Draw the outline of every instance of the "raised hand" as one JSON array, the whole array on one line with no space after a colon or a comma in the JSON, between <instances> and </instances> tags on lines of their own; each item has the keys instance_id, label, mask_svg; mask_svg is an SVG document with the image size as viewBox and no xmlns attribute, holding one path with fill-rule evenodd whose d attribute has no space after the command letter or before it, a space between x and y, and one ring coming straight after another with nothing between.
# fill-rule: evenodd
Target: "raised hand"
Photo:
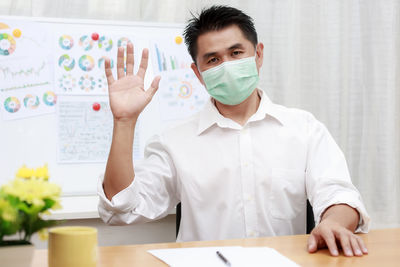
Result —
<instances>
[{"instance_id":1,"label":"raised hand","mask_svg":"<svg viewBox=\"0 0 400 267\"><path fill-rule=\"evenodd\" d=\"M132 43L128 43L127 47L126 68L126 74L124 67L124 47L118 47L117 64L117 80L114 79L111 69L109 58L105 62L105 71L108 83L109 98L111 110L115 120L120 121L135 121L146 106L151 100L158 88L160 79L160 75L154 78L149 89L145 91L144 88L144 79L148 64L149 52L147 48L143 50L139 69L135 76L133 73L134 63L134 51Z\"/></svg>"}]
</instances>

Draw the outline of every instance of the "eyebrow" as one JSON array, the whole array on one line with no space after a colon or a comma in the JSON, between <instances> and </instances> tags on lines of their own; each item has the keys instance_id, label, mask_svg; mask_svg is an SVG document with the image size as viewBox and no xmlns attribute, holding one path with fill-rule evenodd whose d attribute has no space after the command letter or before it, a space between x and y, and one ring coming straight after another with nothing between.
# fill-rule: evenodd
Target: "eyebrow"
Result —
<instances>
[{"instance_id":1,"label":"eyebrow","mask_svg":"<svg viewBox=\"0 0 400 267\"><path fill-rule=\"evenodd\" d=\"M227 50L229 51L235 49L239 48L243 49L244 47L241 43L237 43L233 45L226 49ZM213 56L217 54L217 52L210 52L205 54L204 53L203 58L204 60L208 59L208 58Z\"/></svg>"}]
</instances>

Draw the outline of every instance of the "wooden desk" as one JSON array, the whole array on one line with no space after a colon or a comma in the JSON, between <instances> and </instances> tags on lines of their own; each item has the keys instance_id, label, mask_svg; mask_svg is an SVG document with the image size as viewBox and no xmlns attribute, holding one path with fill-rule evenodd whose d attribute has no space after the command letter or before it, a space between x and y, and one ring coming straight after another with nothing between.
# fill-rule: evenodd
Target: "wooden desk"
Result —
<instances>
[{"instance_id":1,"label":"wooden desk","mask_svg":"<svg viewBox=\"0 0 400 267\"><path fill-rule=\"evenodd\" d=\"M247 239L241 239L218 241L185 242L183 243L168 243L107 247L99 247L99 267L105 267L116 266L120 267L129 266L143 266L147 267L160 266L167 266L146 251L150 249L173 248L213 246L265 246L273 248L302 266L322 266L326 267L333 266L361 266L365 267L372 266L380 266L385 267L396 266L400 266L400 228L394 229L374 230L367 234L360 235L366 243L370 255L359 257L346 257L342 254L337 257L330 256L327 249L321 250L314 254L309 254L306 249L308 235L304 235ZM47 250L35 250L34 263L32 267L47 267Z\"/></svg>"}]
</instances>

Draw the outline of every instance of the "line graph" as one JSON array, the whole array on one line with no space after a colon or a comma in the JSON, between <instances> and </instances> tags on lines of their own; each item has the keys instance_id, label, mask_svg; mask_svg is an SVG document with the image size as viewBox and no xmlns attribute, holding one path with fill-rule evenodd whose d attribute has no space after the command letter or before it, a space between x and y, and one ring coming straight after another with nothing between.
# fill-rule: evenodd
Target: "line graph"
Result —
<instances>
[{"instance_id":1,"label":"line graph","mask_svg":"<svg viewBox=\"0 0 400 267\"><path fill-rule=\"evenodd\" d=\"M43 71L44 71L46 67L46 63L44 60L42 63L36 66L32 66L27 68L20 68L22 67L17 68L13 68L9 66L2 66L0 63L0 74L6 79L14 79L19 78L22 76L26 77L35 76L40 77Z\"/></svg>"}]
</instances>

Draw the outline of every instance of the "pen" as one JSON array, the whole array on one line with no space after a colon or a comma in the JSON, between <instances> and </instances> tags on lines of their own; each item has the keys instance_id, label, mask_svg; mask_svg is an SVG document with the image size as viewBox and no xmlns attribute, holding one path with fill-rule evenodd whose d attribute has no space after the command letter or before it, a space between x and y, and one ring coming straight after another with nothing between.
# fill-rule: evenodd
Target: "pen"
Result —
<instances>
[{"instance_id":1,"label":"pen","mask_svg":"<svg viewBox=\"0 0 400 267\"><path fill-rule=\"evenodd\" d=\"M220 259L224 262L226 266L231 266L231 264L227 259L226 257L225 259L225 255L224 257L221 252L217 251L216 252L216 253Z\"/></svg>"}]
</instances>

